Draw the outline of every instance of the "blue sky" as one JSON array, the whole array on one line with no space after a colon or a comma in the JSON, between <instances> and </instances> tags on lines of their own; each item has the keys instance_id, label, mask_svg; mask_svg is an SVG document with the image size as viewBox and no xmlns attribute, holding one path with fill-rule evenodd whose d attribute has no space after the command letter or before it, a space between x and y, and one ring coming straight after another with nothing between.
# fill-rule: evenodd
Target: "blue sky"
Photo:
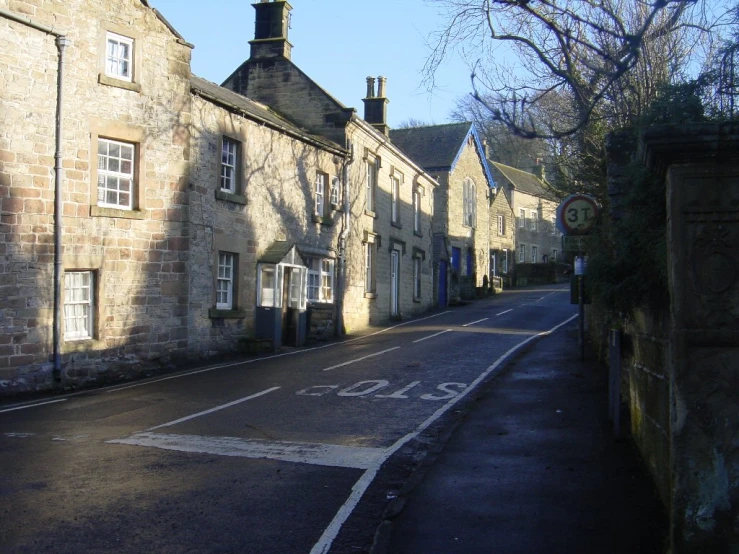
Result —
<instances>
[{"instance_id":1,"label":"blue sky","mask_svg":"<svg viewBox=\"0 0 739 554\"><path fill-rule=\"evenodd\" d=\"M387 79L388 123L393 128L410 119L436 124L448 122L457 99L470 91L468 68L460 61L447 62L437 75L436 86L432 94L423 87L421 71L428 56L427 40L445 23L437 8L424 0L376 0L369 2L354 0L291 0L292 18L289 39L293 46L292 60L316 82L346 106L353 107L363 116L363 98L366 92L366 77L384 75ZM254 9L249 0L151 0L150 4L157 8L184 38L195 46L192 57L192 68L196 75L217 83L223 82L249 55L249 41L254 35Z\"/></svg>"}]
</instances>

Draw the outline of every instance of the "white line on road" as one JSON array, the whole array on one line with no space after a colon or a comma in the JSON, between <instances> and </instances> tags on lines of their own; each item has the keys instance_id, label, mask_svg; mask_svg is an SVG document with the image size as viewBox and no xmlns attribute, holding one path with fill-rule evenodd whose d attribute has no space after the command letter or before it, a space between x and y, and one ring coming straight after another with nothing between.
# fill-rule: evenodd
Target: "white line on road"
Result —
<instances>
[{"instance_id":1,"label":"white line on road","mask_svg":"<svg viewBox=\"0 0 739 554\"><path fill-rule=\"evenodd\" d=\"M174 425L186 421L224 409L228 408L246 401L254 399L279 389L281 387L274 387L235 401L200 412L173 421L149 428L148 431L156 430L157 429Z\"/></svg>"},{"instance_id":2,"label":"white line on road","mask_svg":"<svg viewBox=\"0 0 739 554\"><path fill-rule=\"evenodd\" d=\"M397 441L385 451L385 454L370 467L365 472L355 484L349 497L339 510L316 544L312 547L311 554L324 554L328 552L341 528L358 504L361 498L371 484L382 465L396 452L407 443L416 437L439 418L464 397L477 388L479 384L501 365L507 358L527 344L537 338L548 335L577 318L576 314L548 330L531 336L514 346L501 356L465 389L438 409L417 428Z\"/></svg>"},{"instance_id":3,"label":"white line on road","mask_svg":"<svg viewBox=\"0 0 739 554\"><path fill-rule=\"evenodd\" d=\"M501 312L494 315L499 316L510 312L514 310L513 309L509 309L502 312Z\"/></svg>"},{"instance_id":4,"label":"white line on road","mask_svg":"<svg viewBox=\"0 0 739 554\"><path fill-rule=\"evenodd\" d=\"M417 343L433 338L442 334L447 333L452 331L452 329L446 329L446 330L430 335L414 341L411 342L416 343Z\"/></svg>"},{"instance_id":5,"label":"white line on road","mask_svg":"<svg viewBox=\"0 0 739 554\"><path fill-rule=\"evenodd\" d=\"M463 327L467 327L473 325L487 320L489 318L485 318L475 321L462 325Z\"/></svg>"},{"instance_id":6,"label":"white line on road","mask_svg":"<svg viewBox=\"0 0 739 554\"><path fill-rule=\"evenodd\" d=\"M317 350L345 345L377 335L394 329L403 326L433 318L450 313L450 311L446 311L421 318L410 320L372 333L347 340L310 348L298 350L267 356L262 356L258 358L213 366L198 370L180 373L173 375L156 379L152 379L129 385L110 388L105 392L112 393L133 388L140 387L169 380L176 379L198 374L231 367L287 356L306 353Z\"/></svg>"},{"instance_id":7,"label":"white line on road","mask_svg":"<svg viewBox=\"0 0 739 554\"><path fill-rule=\"evenodd\" d=\"M384 456L385 448L356 447L340 445L277 441L231 437L208 437L193 435L165 434L142 432L126 438L106 441L107 443L149 447L182 452L201 453L225 456L275 460L324 466L357 469L367 469Z\"/></svg>"},{"instance_id":8,"label":"white line on road","mask_svg":"<svg viewBox=\"0 0 739 554\"><path fill-rule=\"evenodd\" d=\"M49 404L57 403L66 401L68 399L60 399L54 400L25 405L10 407L11 408L0 409L0 413L2 413L31 408L44 405Z\"/></svg>"},{"instance_id":9,"label":"white line on road","mask_svg":"<svg viewBox=\"0 0 739 554\"><path fill-rule=\"evenodd\" d=\"M378 356L386 353L401 348L398 346L396 347L390 348L382 351L367 355L363 357L355 359L323 369L323 371L327 371L352 364L356 362L362 361L366 359Z\"/></svg>"}]
</instances>

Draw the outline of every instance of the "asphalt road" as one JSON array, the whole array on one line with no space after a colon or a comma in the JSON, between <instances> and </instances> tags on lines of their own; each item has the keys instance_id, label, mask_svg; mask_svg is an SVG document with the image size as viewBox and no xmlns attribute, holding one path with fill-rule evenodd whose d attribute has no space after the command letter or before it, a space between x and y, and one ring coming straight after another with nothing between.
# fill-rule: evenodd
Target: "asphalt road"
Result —
<instances>
[{"instance_id":1,"label":"asphalt road","mask_svg":"<svg viewBox=\"0 0 739 554\"><path fill-rule=\"evenodd\" d=\"M270 553L367 552L382 514L424 453L443 432L445 419L499 366L501 357L574 316L567 287L559 285L512 291L407 322L361 337L236 362L194 369L125 385L17 404L0 403L0 553L32 553Z\"/></svg>"}]
</instances>

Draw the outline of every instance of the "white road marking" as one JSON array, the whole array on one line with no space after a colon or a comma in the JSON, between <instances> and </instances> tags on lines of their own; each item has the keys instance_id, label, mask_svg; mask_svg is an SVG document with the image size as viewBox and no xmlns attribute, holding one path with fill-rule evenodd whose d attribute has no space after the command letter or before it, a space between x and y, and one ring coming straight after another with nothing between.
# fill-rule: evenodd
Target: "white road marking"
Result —
<instances>
[{"instance_id":1,"label":"white road marking","mask_svg":"<svg viewBox=\"0 0 739 554\"><path fill-rule=\"evenodd\" d=\"M502 312L501 312L494 315L499 316L510 312L514 310L513 309L509 309Z\"/></svg>"},{"instance_id":2,"label":"white road marking","mask_svg":"<svg viewBox=\"0 0 739 554\"><path fill-rule=\"evenodd\" d=\"M324 554L329 551L341 528L358 504L361 498L371 484L383 463L402 447L411 440L415 438L457 403L472 391L510 356L527 344L537 338L548 335L577 318L576 314L548 330L531 336L517 344L500 357L490 366L468 387L452 398L437 410L412 432L406 435L385 450L384 455L376 460L365 472L355 484L349 497L341 507L318 541L311 550L311 554Z\"/></svg>"},{"instance_id":3,"label":"white road marking","mask_svg":"<svg viewBox=\"0 0 739 554\"><path fill-rule=\"evenodd\" d=\"M442 334L447 333L452 331L452 329L447 329L445 330L426 337L413 341L413 343L417 343L433 338Z\"/></svg>"},{"instance_id":4,"label":"white road marking","mask_svg":"<svg viewBox=\"0 0 739 554\"><path fill-rule=\"evenodd\" d=\"M385 448L355 447L339 445L277 441L231 437L208 437L193 435L165 434L142 432L123 439L110 440L106 443L150 447L183 452L202 453L223 456L278 460L288 462L354 469L366 469L373 466L380 459L384 457Z\"/></svg>"},{"instance_id":5,"label":"white road marking","mask_svg":"<svg viewBox=\"0 0 739 554\"><path fill-rule=\"evenodd\" d=\"M487 320L489 318L485 318L475 321L462 325L462 327L467 327Z\"/></svg>"},{"instance_id":6,"label":"white road marking","mask_svg":"<svg viewBox=\"0 0 739 554\"><path fill-rule=\"evenodd\" d=\"M352 364L363 360L381 355L386 353L401 348L398 346L396 347L390 348L382 351L367 355L363 357L352 360L323 369L323 371L333 370L334 369Z\"/></svg>"},{"instance_id":7,"label":"white road marking","mask_svg":"<svg viewBox=\"0 0 739 554\"><path fill-rule=\"evenodd\" d=\"M227 408L264 395L279 389L281 387L273 387L266 390L235 401L184 417L173 421L149 428L148 431L170 426L180 423Z\"/></svg>"},{"instance_id":8,"label":"white road marking","mask_svg":"<svg viewBox=\"0 0 739 554\"><path fill-rule=\"evenodd\" d=\"M403 399L407 399L410 397L403 393L407 392L421 383L421 381L414 381L401 389L391 394L387 395L381 394L375 395L376 398L382 398Z\"/></svg>"},{"instance_id":9,"label":"white road marking","mask_svg":"<svg viewBox=\"0 0 739 554\"><path fill-rule=\"evenodd\" d=\"M62 402L66 401L68 399L64 398L60 399L30 404L11 407L3 409L0 409L0 413L2 413L14 411L31 408L44 405Z\"/></svg>"}]
</instances>

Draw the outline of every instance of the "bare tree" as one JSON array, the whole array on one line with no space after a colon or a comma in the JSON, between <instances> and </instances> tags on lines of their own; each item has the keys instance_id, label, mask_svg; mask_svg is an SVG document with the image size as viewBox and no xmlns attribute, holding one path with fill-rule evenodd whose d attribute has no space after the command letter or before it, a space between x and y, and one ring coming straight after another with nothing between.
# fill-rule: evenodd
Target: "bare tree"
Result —
<instances>
[{"instance_id":1,"label":"bare tree","mask_svg":"<svg viewBox=\"0 0 739 554\"><path fill-rule=\"evenodd\" d=\"M686 29L701 29L703 0L428 0L446 9L449 23L433 38L432 53L424 68L427 87L433 88L435 71L452 49L461 49L471 66L472 97L488 111L492 120L501 122L512 132L522 137L556 139L575 134L583 129L594 115L611 118L632 112L646 100L634 103L634 95L622 78L634 70L632 82L646 85L639 92L656 90L657 83L668 77L663 71L654 74L652 64L639 65L645 56L653 57L660 53L668 57L683 50ZM620 103L621 111L610 113L595 113L607 97L611 104ZM556 117L541 117L553 103L561 110Z\"/></svg>"}]
</instances>

